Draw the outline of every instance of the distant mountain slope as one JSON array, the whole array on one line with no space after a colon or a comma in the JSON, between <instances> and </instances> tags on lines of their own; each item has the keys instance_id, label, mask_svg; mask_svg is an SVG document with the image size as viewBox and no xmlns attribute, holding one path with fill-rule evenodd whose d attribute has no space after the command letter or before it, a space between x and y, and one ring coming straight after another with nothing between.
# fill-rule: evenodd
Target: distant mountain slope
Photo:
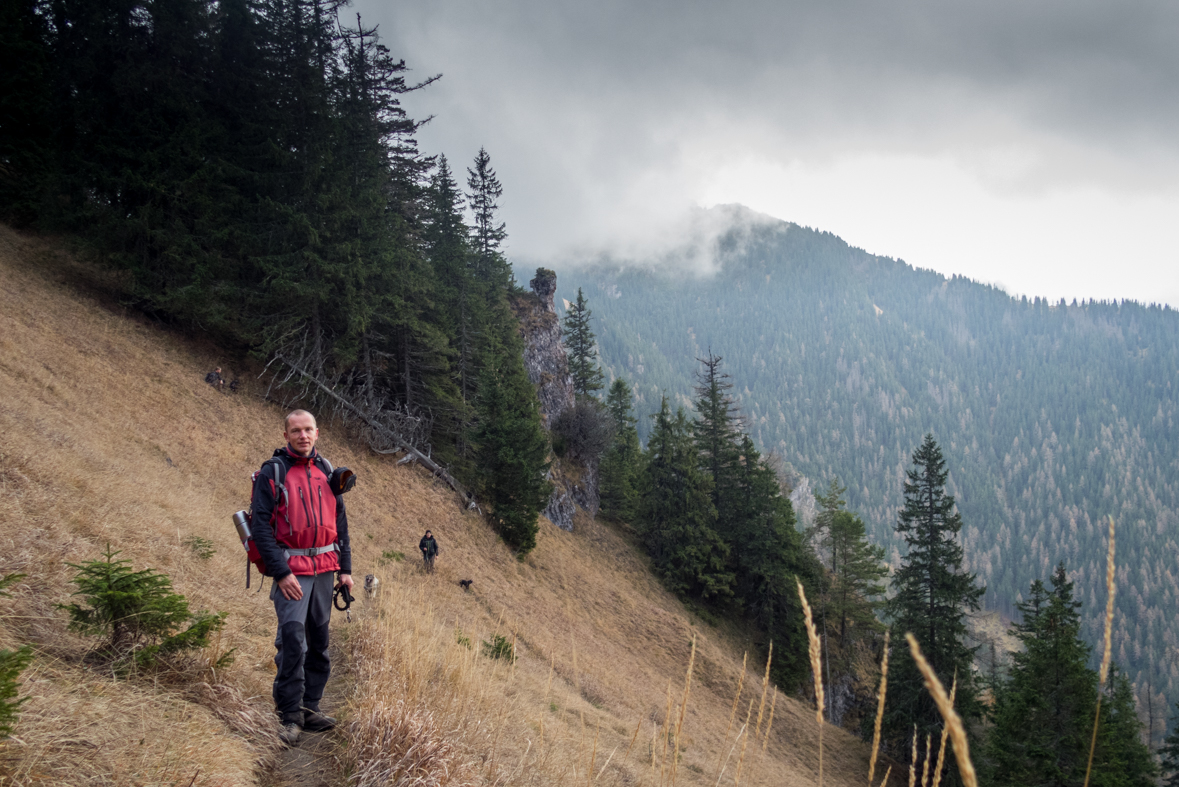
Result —
<instances>
[{"instance_id":1,"label":"distant mountain slope","mask_svg":"<svg viewBox=\"0 0 1179 787\"><path fill-rule=\"evenodd\" d=\"M964 515L967 562L987 583L986 605L1009 613L1029 582L1063 559L1082 587L1090 641L1096 641L1097 608L1104 605L1105 516L1117 519L1120 579L1115 655L1138 680L1179 700L1179 666L1163 654L1179 642L1179 593L1175 581L1179 510L1179 312L1131 303L1055 303L1011 297L995 287L913 268L901 261L869 254L833 236L728 206L711 212L726 214L731 226L710 249L685 249L682 258L715 260L712 275L676 275L677 255L668 255L653 272L634 261L609 260L591 269L559 268L560 296L571 300L585 288L607 373L633 382L641 416L656 411L662 390L683 404L690 399L695 360L711 351L723 357L753 435L763 448L777 450L817 487L837 475L849 486L849 504L865 516L876 539L898 556L892 533L910 455L926 431L940 441L952 471L950 485Z\"/></svg>"}]
</instances>

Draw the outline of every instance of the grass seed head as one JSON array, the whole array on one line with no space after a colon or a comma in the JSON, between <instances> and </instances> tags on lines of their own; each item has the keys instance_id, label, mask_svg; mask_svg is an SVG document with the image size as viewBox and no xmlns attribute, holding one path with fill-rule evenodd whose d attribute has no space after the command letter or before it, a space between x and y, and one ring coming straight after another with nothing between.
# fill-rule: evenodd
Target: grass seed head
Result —
<instances>
[{"instance_id":1,"label":"grass seed head","mask_svg":"<svg viewBox=\"0 0 1179 787\"><path fill-rule=\"evenodd\" d=\"M932 787L939 787L944 762L944 758L949 731L948 725L943 725L943 729L941 734L940 743L936 765L933 776ZM952 707L956 698L957 675L955 674L950 693L950 701Z\"/></svg>"},{"instance_id":2,"label":"grass seed head","mask_svg":"<svg viewBox=\"0 0 1179 787\"><path fill-rule=\"evenodd\" d=\"M950 735L959 769L965 787L977 787L977 776L969 752L969 746L964 724L954 709L953 704L931 666L923 655L916 639L910 632L906 636L912 656L922 674L927 688L933 697L945 723L949 726Z\"/></svg>"},{"instance_id":3,"label":"grass seed head","mask_svg":"<svg viewBox=\"0 0 1179 787\"><path fill-rule=\"evenodd\" d=\"M878 697L878 703L874 726L874 733L870 758L868 779L870 787L872 783L879 750L887 687L888 661L889 650L890 632L886 631L881 666L881 679Z\"/></svg>"},{"instance_id":4,"label":"grass seed head","mask_svg":"<svg viewBox=\"0 0 1179 787\"><path fill-rule=\"evenodd\" d=\"M813 620L812 610L807 600L802 583L796 578L799 595L803 609L809 646L808 651L813 674L816 694L816 719L819 731L819 787L823 785L823 712L825 704L822 678L821 655L820 641Z\"/></svg>"},{"instance_id":5,"label":"grass seed head","mask_svg":"<svg viewBox=\"0 0 1179 787\"><path fill-rule=\"evenodd\" d=\"M1116 594L1115 571L1115 522L1112 516L1109 516L1109 542L1108 546L1106 579L1107 593L1107 602L1104 625L1104 651L1100 669L1099 683L1103 686L1107 680L1112 648L1112 627Z\"/></svg>"}]
</instances>

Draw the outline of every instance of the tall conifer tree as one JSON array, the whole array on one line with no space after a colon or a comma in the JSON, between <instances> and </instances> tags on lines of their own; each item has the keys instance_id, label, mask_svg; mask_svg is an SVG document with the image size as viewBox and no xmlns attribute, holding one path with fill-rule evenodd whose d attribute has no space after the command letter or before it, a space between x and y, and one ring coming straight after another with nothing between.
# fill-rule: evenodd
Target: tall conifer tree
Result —
<instances>
[{"instance_id":1,"label":"tall conifer tree","mask_svg":"<svg viewBox=\"0 0 1179 787\"><path fill-rule=\"evenodd\" d=\"M737 477L741 440L739 408L731 395L733 385L728 374L720 370L722 358L710 352L706 358L697 358L702 367L697 371L695 388L698 419L692 426L701 467L712 479L712 500L717 512L717 530L731 547L738 537L739 523L739 494Z\"/></svg>"},{"instance_id":2,"label":"tall conifer tree","mask_svg":"<svg viewBox=\"0 0 1179 787\"><path fill-rule=\"evenodd\" d=\"M581 288L579 287L576 300L564 318L563 343L566 349L570 373L572 377L575 397L593 397L603 386L603 374L595 359L595 336L590 323L591 314Z\"/></svg>"},{"instance_id":3,"label":"tall conifer tree","mask_svg":"<svg viewBox=\"0 0 1179 787\"><path fill-rule=\"evenodd\" d=\"M617 521L632 522L635 514L638 477L641 467L641 451L633 411L633 397L630 389L624 378L616 378L607 394L606 407L616 429L611 446L603 457L599 467L600 511L602 516Z\"/></svg>"},{"instance_id":4,"label":"tall conifer tree","mask_svg":"<svg viewBox=\"0 0 1179 787\"><path fill-rule=\"evenodd\" d=\"M987 758L995 785L1072 785L1084 780L1096 695L1096 674L1087 666L1091 649L1080 640L1080 602L1073 598L1073 583L1068 580L1063 563L1054 572L1050 591L1040 580L1033 581L1026 601L1018 606L1023 620L1013 628L1024 649L1015 654L1008 679L997 691L993 711L994 725L988 735Z\"/></svg>"},{"instance_id":5,"label":"tall conifer tree","mask_svg":"<svg viewBox=\"0 0 1179 787\"><path fill-rule=\"evenodd\" d=\"M1175 714L1171 719L1172 732L1165 738L1163 747L1158 751L1161 759L1162 783L1163 787L1179 787L1179 703L1176 703Z\"/></svg>"},{"instance_id":6,"label":"tall conifer tree","mask_svg":"<svg viewBox=\"0 0 1179 787\"><path fill-rule=\"evenodd\" d=\"M663 397L648 444L641 484L638 518L638 528L656 571L672 591L706 599L731 597L734 576L729 566L729 547L715 531L715 513L710 494L710 479L701 471L688 421L682 409L672 416L667 399Z\"/></svg>"},{"instance_id":7,"label":"tall conifer tree","mask_svg":"<svg viewBox=\"0 0 1179 787\"><path fill-rule=\"evenodd\" d=\"M829 533L831 578L826 614L837 632L841 649L845 649L849 642L849 627L859 630L880 629L875 612L880 607L885 588L881 581L888 576L888 568L884 561L884 548L868 542L864 521L856 514L843 509L834 515Z\"/></svg>"},{"instance_id":8,"label":"tall conifer tree","mask_svg":"<svg viewBox=\"0 0 1179 787\"><path fill-rule=\"evenodd\" d=\"M796 581L801 580L814 598L821 583L821 568L798 530L792 506L788 498L783 496L775 473L762 458L748 435L742 435L733 475L732 560L736 573L736 592L745 609L774 647L774 678L782 686L795 686L809 664L804 652L795 644L806 640L803 619Z\"/></svg>"},{"instance_id":9,"label":"tall conifer tree","mask_svg":"<svg viewBox=\"0 0 1179 787\"><path fill-rule=\"evenodd\" d=\"M422 238L424 250L433 267L441 310L441 319L449 340L452 353L452 373L458 396L453 413L439 413L435 420L444 439L443 454L465 466L469 460L470 430L473 424L478 376L477 349L486 303L483 284L474 278L473 269L474 257L462 214L463 198L445 156L439 156L427 190Z\"/></svg>"},{"instance_id":10,"label":"tall conifer tree","mask_svg":"<svg viewBox=\"0 0 1179 787\"><path fill-rule=\"evenodd\" d=\"M931 434L913 454L914 469L908 471L904 487L904 505L898 516L897 529L909 548L892 581L894 595L888 606L895 641L903 641L904 633L914 633L923 652L945 686L958 677L957 706L961 715L968 720L979 716L971 669L973 651L965 645L967 612L978 609L984 589L977 586L975 575L962 572L962 547L956 539L963 523L955 508L954 498L944 491L948 475L942 453ZM893 742L907 740L915 723L921 738L941 730L942 719L906 647L895 649L895 666L890 666L885 722Z\"/></svg>"},{"instance_id":11,"label":"tall conifer tree","mask_svg":"<svg viewBox=\"0 0 1179 787\"><path fill-rule=\"evenodd\" d=\"M1143 726L1138 715L1133 686L1125 672L1115 663L1111 664L1102 702L1097 746L1090 783L1094 787L1154 787L1158 769L1151 752L1143 741Z\"/></svg>"},{"instance_id":12,"label":"tall conifer tree","mask_svg":"<svg viewBox=\"0 0 1179 787\"><path fill-rule=\"evenodd\" d=\"M491 166L489 154L481 147L475 159L473 168L468 168L468 205L473 215L473 222L471 238L475 256L474 267L476 278L496 288L507 289L511 282L511 269L503 256L501 246L507 235L504 223L497 221L498 199L502 196L503 190L495 171Z\"/></svg>"},{"instance_id":13,"label":"tall conifer tree","mask_svg":"<svg viewBox=\"0 0 1179 787\"><path fill-rule=\"evenodd\" d=\"M480 379L479 404L479 425L475 435L482 490L491 508L488 516L506 543L521 556L535 548L539 514L551 493L551 485L546 481L548 444L541 422L536 392L528 378L522 362L522 343L517 334L510 334L504 342L488 347Z\"/></svg>"},{"instance_id":14,"label":"tall conifer tree","mask_svg":"<svg viewBox=\"0 0 1179 787\"><path fill-rule=\"evenodd\" d=\"M54 125L50 116L50 102L53 92L48 26L36 0L7 0L0 8L0 216L25 223L35 220L42 200L52 156L51 140Z\"/></svg>"}]
</instances>

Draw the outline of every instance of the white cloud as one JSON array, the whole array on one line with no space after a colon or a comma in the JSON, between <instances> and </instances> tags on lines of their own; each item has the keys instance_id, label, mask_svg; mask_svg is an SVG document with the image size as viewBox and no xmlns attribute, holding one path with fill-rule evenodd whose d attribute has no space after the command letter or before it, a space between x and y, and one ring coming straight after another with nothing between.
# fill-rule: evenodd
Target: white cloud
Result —
<instances>
[{"instance_id":1,"label":"white cloud","mask_svg":"<svg viewBox=\"0 0 1179 787\"><path fill-rule=\"evenodd\" d=\"M818 166L750 160L718 170L704 192L704 202L732 202L739 193L752 208L831 232L873 253L902 258L912 265L998 284L1013 294L1058 298L1130 299L1179 305L1179 251L1169 241L1175 216L1179 214L1179 194L1127 194L1086 187L1070 187L1025 194L998 193L980 181L975 172L952 161L917 157L867 156L846 158Z\"/></svg>"},{"instance_id":2,"label":"white cloud","mask_svg":"<svg viewBox=\"0 0 1179 787\"><path fill-rule=\"evenodd\" d=\"M1160 300L1179 306L1179 280L1170 226L1179 209L1179 52L1171 34L1179 25L1179 5L1158 0L1112 5L1094 0L1004 0L976 3L768 0L719 5L701 0L577 3L560 0L411 0L393 5L359 0L367 22L380 22L383 40L419 74L445 73L440 83L404 99L413 116L437 115L420 136L425 151L446 153L457 172L485 145L503 183L502 217L508 222L510 255L541 260L591 254L656 255L677 247L690 206L736 201L784 219L833 232L873 252L1043 296Z\"/></svg>"}]
</instances>

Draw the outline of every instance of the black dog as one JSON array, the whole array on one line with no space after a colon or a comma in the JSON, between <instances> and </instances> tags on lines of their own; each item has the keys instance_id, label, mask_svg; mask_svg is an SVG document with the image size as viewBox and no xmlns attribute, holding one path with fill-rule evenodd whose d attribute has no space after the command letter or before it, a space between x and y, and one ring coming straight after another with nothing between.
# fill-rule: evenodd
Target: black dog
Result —
<instances>
[{"instance_id":1,"label":"black dog","mask_svg":"<svg viewBox=\"0 0 1179 787\"><path fill-rule=\"evenodd\" d=\"M469 591L472 584L473 584L473 580L468 579L464 579L459 581L460 586L465 590L463 591Z\"/></svg>"}]
</instances>

